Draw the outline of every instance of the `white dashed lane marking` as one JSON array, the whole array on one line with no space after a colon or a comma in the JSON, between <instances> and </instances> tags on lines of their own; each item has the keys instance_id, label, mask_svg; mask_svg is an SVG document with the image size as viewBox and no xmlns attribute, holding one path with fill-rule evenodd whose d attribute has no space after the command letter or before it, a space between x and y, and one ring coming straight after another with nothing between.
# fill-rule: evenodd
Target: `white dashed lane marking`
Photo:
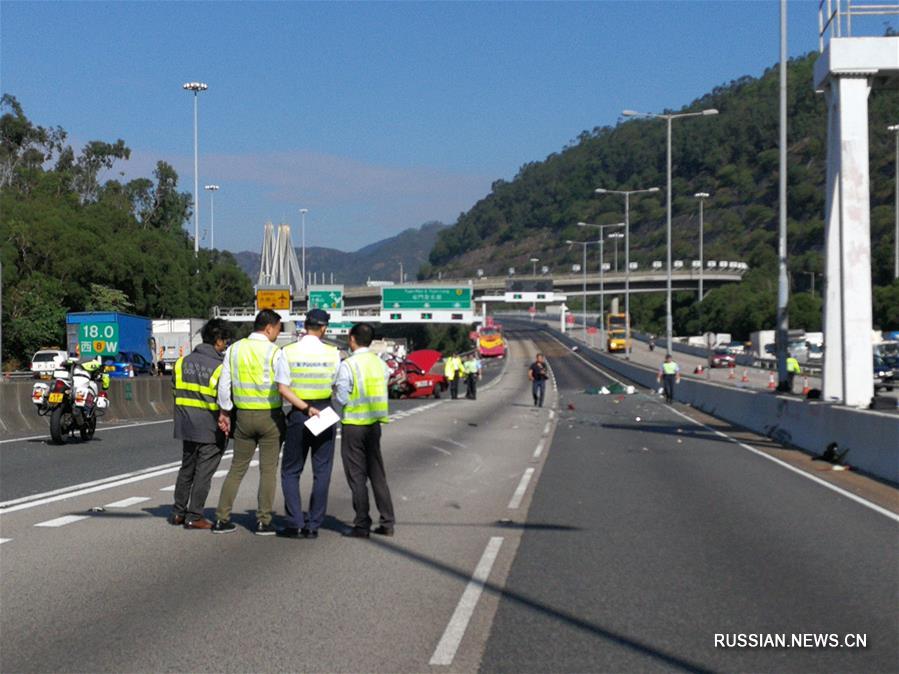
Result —
<instances>
[{"instance_id":1,"label":"white dashed lane marking","mask_svg":"<svg viewBox=\"0 0 899 674\"><path fill-rule=\"evenodd\" d=\"M108 504L104 507L109 508L125 508L150 500L150 497L131 497Z\"/></svg>"},{"instance_id":2,"label":"white dashed lane marking","mask_svg":"<svg viewBox=\"0 0 899 674\"><path fill-rule=\"evenodd\" d=\"M542 453L543 452L545 443L541 439L541 441L537 446L533 454L533 458L538 458Z\"/></svg>"},{"instance_id":3,"label":"white dashed lane marking","mask_svg":"<svg viewBox=\"0 0 899 674\"><path fill-rule=\"evenodd\" d=\"M81 515L68 515L35 524L34 526L39 527L58 528L85 519L89 519L89 516Z\"/></svg>"},{"instance_id":4,"label":"white dashed lane marking","mask_svg":"<svg viewBox=\"0 0 899 674\"><path fill-rule=\"evenodd\" d=\"M518 508L524 496L530 481L535 471L534 467L528 467L525 471L517 487L509 504L509 509L514 509Z\"/></svg>"},{"instance_id":5,"label":"white dashed lane marking","mask_svg":"<svg viewBox=\"0 0 899 674\"><path fill-rule=\"evenodd\" d=\"M14 539L6 538L0 538L0 544L1 544L12 541Z\"/></svg>"},{"instance_id":6,"label":"white dashed lane marking","mask_svg":"<svg viewBox=\"0 0 899 674\"><path fill-rule=\"evenodd\" d=\"M219 478L227 476L228 470L219 470L214 473L213 477L215 478Z\"/></svg>"},{"instance_id":7,"label":"white dashed lane marking","mask_svg":"<svg viewBox=\"0 0 899 674\"><path fill-rule=\"evenodd\" d=\"M170 486L162 487L159 491L166 492L174 492L176 485L168 485Z\"/></svg>"}]
</instances>

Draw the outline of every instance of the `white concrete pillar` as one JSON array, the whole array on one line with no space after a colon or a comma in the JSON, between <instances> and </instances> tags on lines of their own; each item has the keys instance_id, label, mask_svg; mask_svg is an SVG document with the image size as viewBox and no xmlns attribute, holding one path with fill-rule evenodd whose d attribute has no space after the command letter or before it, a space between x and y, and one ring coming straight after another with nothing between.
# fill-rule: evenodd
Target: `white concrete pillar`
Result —
<instances>
[{"instance_id":1,"label":"white concrete pillar","mask_svg":"<svg viewBox=\"0 0 899 674\"><path fill-rule=\"evenodd\" d=\"M823 395L826 400L839 400L849 406L867 406L873 394L872 364L873 352L871 340L872 312L868 130L868 98L870 91L869 73L831 74L826 90L829 117L826 210L826 282L824 324L825 354Z\"/></svg>"}]
</instances>

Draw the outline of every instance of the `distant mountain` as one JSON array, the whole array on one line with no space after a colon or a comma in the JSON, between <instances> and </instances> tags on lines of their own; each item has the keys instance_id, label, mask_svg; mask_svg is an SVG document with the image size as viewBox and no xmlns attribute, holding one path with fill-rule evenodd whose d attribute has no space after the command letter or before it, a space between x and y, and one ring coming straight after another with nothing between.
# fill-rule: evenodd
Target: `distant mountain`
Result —
<instances>
[{"instance_id":1,"label":"distant mountain","mask_svg":"<svg viewBox=\"0 0 899 674\"><path fill-rule=\"evenodd\" d=\"M368 245L354 252L346 252L331 248L306 247L306 271L318 275L317 283L331 283L332 273L334 283L349 285L362 284L369 280L399 280L400 262L407 279L415 279L420 267L425 263L437 239L438 233L448 226L438 222L428 222L417 228L410 228L392 237ZM260 253L248 251L233 254L240 268L255 282L260 268ZM301 257L301 249L297 248L297 256Z\"/></svg>"}]
</instances>

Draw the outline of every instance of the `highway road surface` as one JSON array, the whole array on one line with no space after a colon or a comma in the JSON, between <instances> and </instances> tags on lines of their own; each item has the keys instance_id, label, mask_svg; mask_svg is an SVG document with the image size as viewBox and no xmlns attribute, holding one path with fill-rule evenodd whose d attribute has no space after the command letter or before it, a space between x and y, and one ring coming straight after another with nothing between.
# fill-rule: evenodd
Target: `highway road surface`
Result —
<instances>
[{"instance_id":1,"label":"highway road surface","mask_svg":"<svg viewBox=\"0 0 899 674\"><path fill-rule=\"evenodd\" d=\"M393 407L394 421L384 431L385 460L398 518L396 537L354 541L338 535L353 515L341 465L335 465L328 522L317 541L253 536L256 476L249 472L236 503L237 534L214 535L166 525L179 450L166 423L98 433L96 446L55 449L20 441L0 444L0 541L0 672L306 671L317 672L611 672L678 671L895 672L899 661L899 505L894 488L851 474L825 472L787 451L687 410L667 407L645 390L630 396L589 396L584 390L612 380L545 334L528 326L510 326L511 355L476 401L411 401ZM525 370L538 348L546 353L554 375L544 409L532 406ZM808 647L724 647L739 637L796 638ZM815 638L839 638L836 647L812 647ZM214 507L221 481L217 477L207 506ZM79 453L81 464L64 460L68 451Z\"/></svg>"}]
</instances>

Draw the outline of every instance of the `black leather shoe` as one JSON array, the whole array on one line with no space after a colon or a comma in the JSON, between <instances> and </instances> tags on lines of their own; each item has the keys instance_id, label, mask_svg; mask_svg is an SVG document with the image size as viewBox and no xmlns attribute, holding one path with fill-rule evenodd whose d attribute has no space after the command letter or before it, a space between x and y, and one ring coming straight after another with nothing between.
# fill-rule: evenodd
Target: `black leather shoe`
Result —
<instances>
[{"instance_id":1,"label":"black leather shoe","mask_svg":"<svg viewBox=\"0 0 899 674\"><path fill-rule=\"evenodd\" d=\"M344 531L342 535L345 537L358 538L364 538L366 539L370 537L370 531L366 529L354 527Z\"/></svg>"},{"instance_id":2,"label":"black leather shoe","mask_svg":"<svg viewBox=\"0 0 899 674\"><path fill-rule=\"evenodd\" d=\"M302 528L299 533L305 538L314 539L318 537L318 530L311 530L308 528Z\"/></svg>"},{"instance_id":3,"label":"black leather shoe","mask_svg":"<svg viewBox=\"0 0 899 674\"><path fill-rule=\"evenodd\" d=\"M276 531L276 536L286 538L299 538L300 534L300 529L293 527L284 527Z\"/></svg>"},{"instance_id":4,"label":"black leather shoe","mask_svg":"<svg viewBox=\"0 0 899 674\"><path fill-rule=\"evenodd\" d=\"M388 527L381 525L374 529L373 533L389 537L394 537L394 527Z\"/></svg>"}]
</instances>

